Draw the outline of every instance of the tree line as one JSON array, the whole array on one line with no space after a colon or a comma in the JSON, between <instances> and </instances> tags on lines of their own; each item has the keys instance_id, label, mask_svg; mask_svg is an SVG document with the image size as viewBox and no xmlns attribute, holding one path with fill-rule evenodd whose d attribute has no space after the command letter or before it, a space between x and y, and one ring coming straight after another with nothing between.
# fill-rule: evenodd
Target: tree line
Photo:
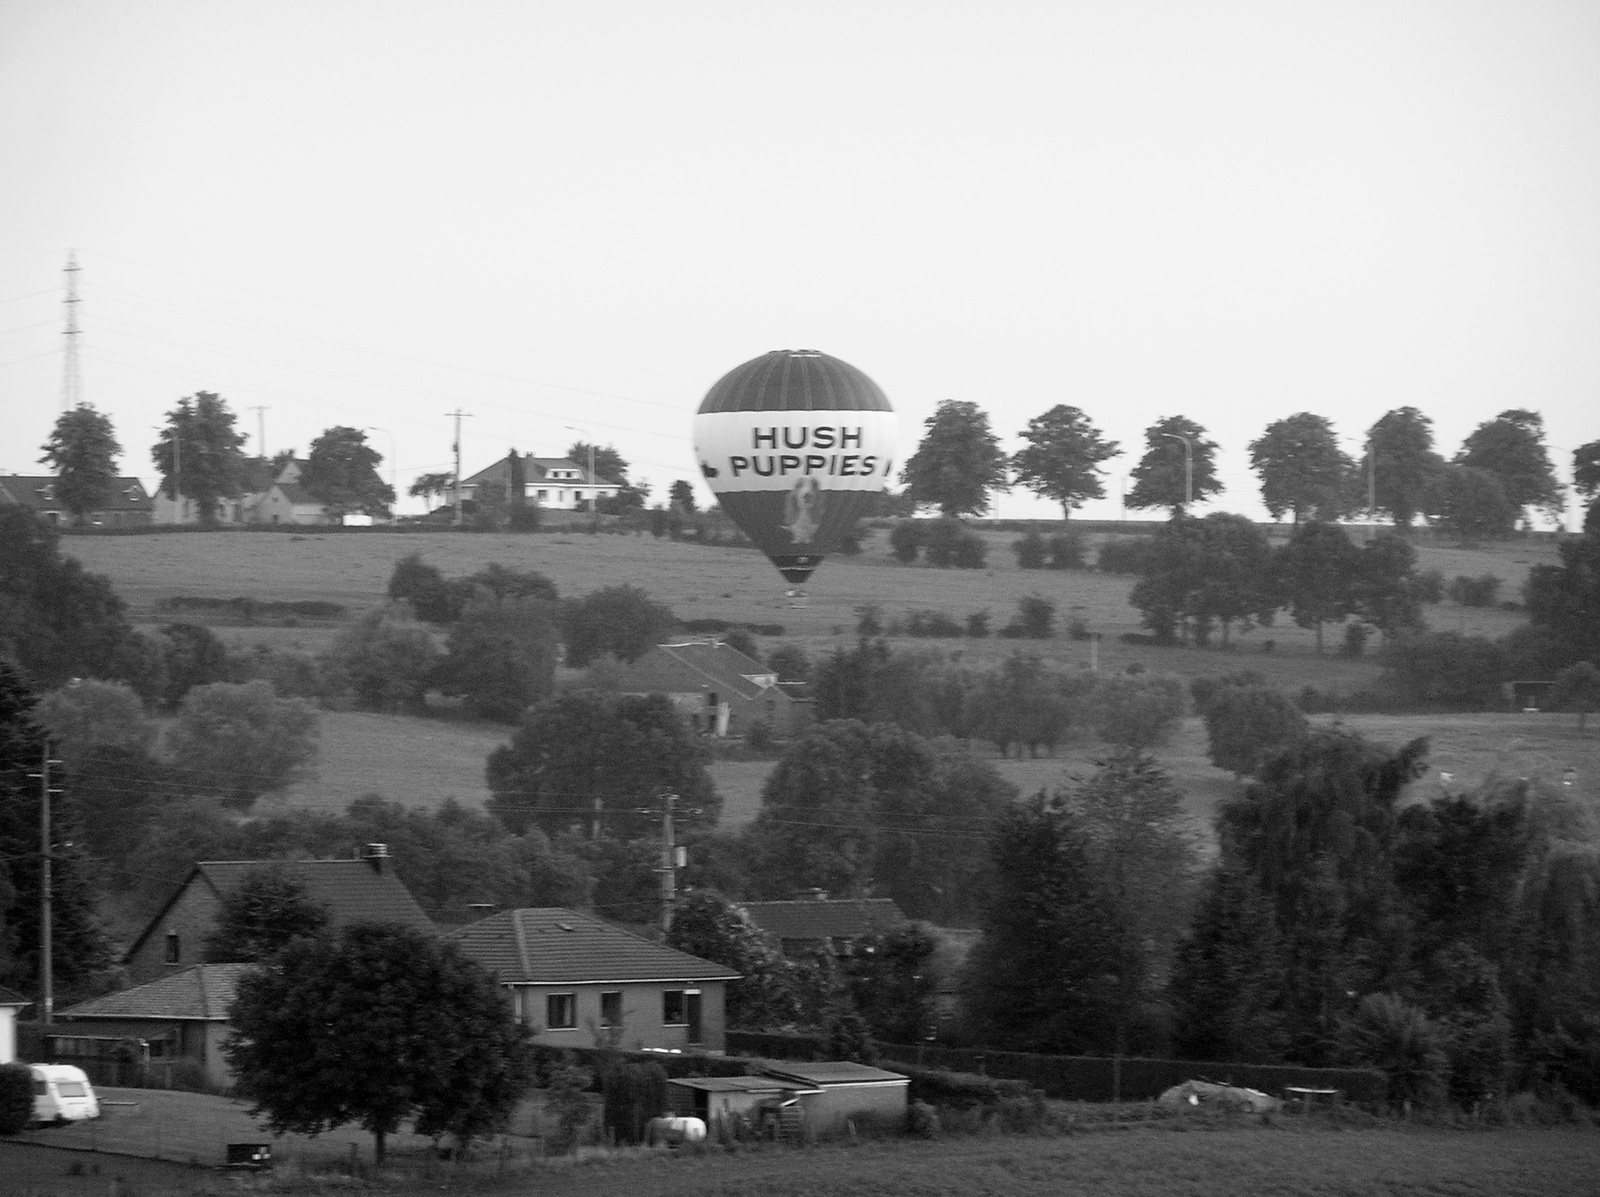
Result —
<instances>
[{"instance_id":1,"label":"tree line","mask_svg":"<svg viewBox=\"0 0 1600 1197\"><path fill-rule=\"evenodd\" d=\"M1329 419L1304 411L1273 422L1247 447L1262 502L1274 519L1333 521L1360 512L1387 516L1399 529L1409 527L1420 515L1466 540L1507 533L1532 508L1557 517L1565 501L1546 447L1542 416L1526 409L1510 409L1476 427L1449 461L1435 450L1431 419L1409 405L1387 412L1369 428L1360 460L1343 451ZM902 469L908 498L953 519L987 511L992 493L1017 484L1061 505L1065 518L1086 501L1104 498L1103 464L1122 453L1119 443L1104 438L1085 411L1061 404L1032 419L1018 435L1026 442L1015 454L1005 455L985 413L973 402L945 401L925 421L925 435ZM1199 423L1181 415L1161 418L1146 429L1144 453L1128 473L1133 483L1124 500L1133 509L1166 508L1176 515L1222 490L1216 467L1218 447ZM1573 451L1574 486L1591 509L1600 497L1600 440Z\"/></svg>"}]
</instances>

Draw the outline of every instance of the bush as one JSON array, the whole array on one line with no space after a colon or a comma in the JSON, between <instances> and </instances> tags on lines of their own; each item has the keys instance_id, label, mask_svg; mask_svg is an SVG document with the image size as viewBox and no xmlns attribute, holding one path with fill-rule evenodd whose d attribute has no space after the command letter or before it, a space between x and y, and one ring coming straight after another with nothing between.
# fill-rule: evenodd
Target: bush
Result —
<instances>
[{"instance_id":1,"label":"bush","mask_svg":"<svg viewBox=\"0 0 1600 1197\"><path fill-rule=\"evenodd\" d=\"M759 753L766 753L771 751L775 745L773 725L768 721L758 717L750 723L745 734L745 744L752 751Z\"/></svg>"},{"instance_id":2,"label":"bush","mask_svg":"<svg viewBox=\"0 0 1600 1197\"><path fill-rule=\"evenodd\" d=\"M1387 1077L1386 1099L1392 1108L1401 1108L1412 1104L1434 1105L1443 1100L1449 1064L1442 1033L1420 1010L1391 994L1369 994L1361 1000L1355 1016L1345 1028L1346 1050L1354 1061L1377 1068Z\"/></svg>"},{"instance_id":3,"label":"bush","mask_svg":"<svg viewBox=\"0 0 1600 1197\"><path fill-rule=\"evenodd\" d=\"M854 609L857 617L856 633L862 637L870 637L881 636L884 631L881 607L875 604L864 604Z\"/></svg>"},{"instance_id":4,"label":"bush","mask_svg":"<svg viewBox=\"0 0 1600 1197\"><path fill-rule=\"evenodd\" d=\"M1445 591L1444 577L1440 570L1434 569L1414 574L1412 580L1413 593L1419 602L1430 604L1437 604L1443 600Z\"/></svg>"},{"instance_id":5,"label":"bush","mask_svg":"<svg viewBox=\"0 0 1600 1197\"><path fill-rule=\"evenodd\" d=\"M33 1117L33 1091L31 1070L25 1065L14 1063L0 1065L0 1134L7 1135L15 1134L26 1128Z\"/></svg>"},{"instance_id":6,"label":"bush","mask_svg":"<svg viewBox=\"0 0 1600 1197\"><path fill-rule=\"evenodd\" d=\"M915 520L905 520L896 524L891 530L889 538L892 555L899 561L909 564L915 562L925 540L924 526Z\"/></svg>"},{"instance_id":7,"label":"bush","mask_svg":"<svg viewBox=\"0 0 1600 1197\"><path fill-rule=\"evenodd\" d=\"M1447 589L1448 598L1459 605L1476 608L1489 608L1495 605L1502 580L1493 574L1486 574L1478 577L1458 576L1451 580Z\"/></svg>"},{"instance_id":8,"label":"bush","mask_svg":"<svg viewBox=\"0 0 1600 1197\"><path fill-rule=\"evenodd\" d=\"M1143 574L1151 556L1152 546L1148 537L1116 537L1101 543L1097 554L1096 567L1102 572L1120 574Z\"/></svg>"},{"instance_id":9,"label":"bush","mask_svg":"<svg viewBox=\"0 0 1600 1197\"><path fill-rule=\"evenodd\" d=\"M1030 531L1025 537L1012 543L1012 551L1017 555L1019 568L1026 570L1036 570L1044 568L1047 550L1043 537L1036 531Z\"/></svg>"},{"instance_id":10,"label":"bush","mask_svg":"<svg viewBox=\"0 0 1600 1197\"><path fill-rule=\"evenodd\" d=\"M940 1137L942 1129L938 1112L935 1107L924 1101L912 1101L908 1110L908 1130L911 1135L925 1139L936 1139Z\"/></svg>"},{"instance_id":11,"label":"bush","mask_svg":"<svg viewBox=\"0 0 1600 1197\"><path fill-rule=\"evenodd\" d=\"M971 638L987 638L990 634L990 612L986 609L968 614L966 622L966 635Z\"/></svg>"},{"instance_id":12,"label":"bush","mask_svg":"<svg viewBox=\"0 0 1600 1197\"><path fill-rule=\"evenodd\" d=\"M999 634L1008 638L1048 639L1053 637L1056 608L1054 603L1038 596L1029 595L1018 600L1018 614Z\"/></svg>"},{"instance_id":13,"label":"bush","mask_svg":"<svg viewBox=\"0 0 1600 1197\"><path fill-rule=\"evenodd\" d=\"M929 528L925 537L927 563L940 568L952 567L966 569L984 568L986 545L982 537L968 529L957 519L940 519Z\"/></svg>"},{"instance_id":14,"label":"bush","mask_svg":"<svg viewBox=\"0 0 1600 1197\"><path fill-rule=\"evenodd\" d=\"M928 610L916 610L907 615L904 625L904 632L907 636L921 638L958 638L963 636L965 630L962 624L940 611Z\"/></svg>"},{"instance_id":15,"label":"bush","mask_svg":"<svg viewBox=\"0 0 1600 1197\"><path fill-rule=\"evenodd\" d=\"M1363 656L1371 634L1371 627L1360 622L1353 622L1346 625L1340 654L1349 658L1359 658Z\"/></svg>"},{"instance_id":16,"label":"bush","mask_svg":"<svg viewBox=\"0 0 1600 1197\"><path fill-rule=\"evenodd\" d=\"M1056 570L1076 570L1084 568L1086 544L1082 534L1074 529L1052 535L1048 542L1049 568Z\"/></svg>"}]
</instances>

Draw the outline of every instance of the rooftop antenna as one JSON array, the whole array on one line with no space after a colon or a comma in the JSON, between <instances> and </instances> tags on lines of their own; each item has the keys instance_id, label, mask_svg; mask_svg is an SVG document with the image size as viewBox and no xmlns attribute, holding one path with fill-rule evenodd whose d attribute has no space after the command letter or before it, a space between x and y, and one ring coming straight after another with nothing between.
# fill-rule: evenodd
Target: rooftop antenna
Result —
<instances>
[{"instance_id":1,"label":"rooftop antenna","mask_svg":"<svg viewBox=\"0 0 1600 1197\"><path fill-rule=\"evenodd\" d=\"M77 289L77 275L80 269L74 250L69 250L69 256L65 271L65 288L64 369L61 400L63 413L75 410L82 402L78 341L80 334L77 315L77 307L80 302Z\"/></svg>"}]
</instances>

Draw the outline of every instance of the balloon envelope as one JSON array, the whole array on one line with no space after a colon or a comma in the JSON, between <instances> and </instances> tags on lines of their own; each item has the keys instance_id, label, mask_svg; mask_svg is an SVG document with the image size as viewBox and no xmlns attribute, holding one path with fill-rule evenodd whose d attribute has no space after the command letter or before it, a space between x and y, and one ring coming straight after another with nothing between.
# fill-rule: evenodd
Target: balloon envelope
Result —
<instances>
[{"instance_id":1,"label":"balloon envelope","mask_svg":"<svg viewBox=\"0 0 1600 1197\"><path fill-rule=\"evenodd\" d=\"M714 385L700 405L694 423L695 446L703 475L728 514L791 582L803 582L891 481L898 430L897 420L883 392L864 373L845 362L815 351L773 351L736 367Z\"/></svg>"}]
</instances>

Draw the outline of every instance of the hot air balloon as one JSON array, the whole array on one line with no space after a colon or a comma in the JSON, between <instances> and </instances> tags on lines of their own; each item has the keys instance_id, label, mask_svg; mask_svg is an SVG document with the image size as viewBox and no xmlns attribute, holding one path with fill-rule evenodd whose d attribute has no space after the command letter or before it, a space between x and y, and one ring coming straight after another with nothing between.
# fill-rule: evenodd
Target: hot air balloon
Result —
<instances>
[{"instance_id":1,"label":"hot air balloon","mask_svg":"<svg viewBox=\"0 0 1600 1197\"><path fill-rule=\"evenodd\" d=\"M899 424L881 389L859 369L815 350L772 351L736 367L710 388L694 419L694 442L703 475L724 509L791 583L802 584L891 480Z\"/></svg>"}]
</instances>

